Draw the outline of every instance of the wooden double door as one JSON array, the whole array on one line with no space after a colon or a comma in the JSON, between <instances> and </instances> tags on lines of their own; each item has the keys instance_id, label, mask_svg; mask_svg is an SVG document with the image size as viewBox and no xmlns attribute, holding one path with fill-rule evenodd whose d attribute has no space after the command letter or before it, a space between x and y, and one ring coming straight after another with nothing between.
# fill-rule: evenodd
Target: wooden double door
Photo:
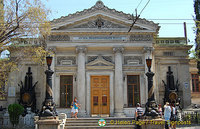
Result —
<instances>
[{"instance_id":1,"label":"wooden double door","mask_svg":"<svg viewBox=\"0 0 200 129\"><path fill-rule=\"evenodd\" d=\"M109 89L109 76L91 76L91 115L109 115L110 111L110 99L109 92L110 94Z\"/></svg>"}]
</instances>

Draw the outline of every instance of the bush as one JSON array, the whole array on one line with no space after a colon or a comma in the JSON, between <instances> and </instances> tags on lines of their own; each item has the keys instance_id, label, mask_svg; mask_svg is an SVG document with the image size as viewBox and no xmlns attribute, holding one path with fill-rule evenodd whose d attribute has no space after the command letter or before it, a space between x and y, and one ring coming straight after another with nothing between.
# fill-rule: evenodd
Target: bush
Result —
<instances>
[{"instance_id":1,"label":"bush","mask_svg":"<svg viewBox=\"0 0 200 129\"><path fill-rule=\"evenodd\" d=\"M20 116L24 111L23 105L22 107L20 104L10 104L8 107L8 109L10 121L12 123L13 127L19 123L19 118Z\"/></svg>"}]
</instances>

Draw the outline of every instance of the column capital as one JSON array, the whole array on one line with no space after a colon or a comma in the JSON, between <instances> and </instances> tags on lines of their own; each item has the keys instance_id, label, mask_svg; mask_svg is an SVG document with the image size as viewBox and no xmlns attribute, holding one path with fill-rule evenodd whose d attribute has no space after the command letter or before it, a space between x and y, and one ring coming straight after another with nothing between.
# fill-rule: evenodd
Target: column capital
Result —
<instances>
[{"instance_id":1,"label":"column capital","mask_svg":"<svg viewBox=\"0 0 200 129\"><path fill-rule=\"evenodd\" d=\"M76 53L86 53L87 52L87 48L84 46L77 46L76 49Z\"/></svg>"},{"instance_id":2,"label":"column capital","mask_svg":"<svg viewBox=\"0 0 200 129\"><path fill-rule=\"evenodd\" d=\"M56 53L57 49L56 46L52 46L47 48L48 50L49 51L55 53Z\"/></svg>"},{"instance_id":3,"label":"column capital","mask_svg":"<svg viewBox=\"0 0 200 129\"><path fill-rule=\"evenodd\" d=\"M123 53L124 51L124 47L122 46L115 46L117 47L113 47L113 52L116 53Z\"/></svg>"},{"instance_id":4,"label":"column capital","mask_svg":"<svg viewBox=\"0 0 200 129\"><path fill-rule=\"evenodd\" d=\"M153 47L144 47L143 50L144 53L150 53L155 50L154 49Z\"/></svg>"}]
</instances>

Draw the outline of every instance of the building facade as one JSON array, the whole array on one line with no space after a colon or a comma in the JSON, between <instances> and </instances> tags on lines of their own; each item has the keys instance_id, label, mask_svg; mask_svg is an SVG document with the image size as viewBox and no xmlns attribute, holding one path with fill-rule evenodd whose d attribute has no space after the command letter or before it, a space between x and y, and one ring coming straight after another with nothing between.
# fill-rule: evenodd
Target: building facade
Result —
<instances>
[{"instance_id":1,"label":"building facade","mask_svg":"<svg viewBox=\"0 0 200 129\"><path fill-rule=\"evenodd\" d=\"M186 44L186 38L161 38L157 37L160 27L159 25L145 19L138 19L129 33L128 31L133 22L133 17L131 15L111 9L104 5L102 1L98 1L93 7L52 21L52 29L47 44L47 48L55 53L51 67L54 72L52 79L53 81L53 96L58 112L70 113L70 106L74 97L77 97L81 107L78 115L85 116L105 115L112 116L134 116L134 109L137 102L141 103L143 107L147 101L148 93L147 78L145 74L148 70L145 59L152 58L152 70L155 74L153 83L156 102L163 104L164 92L164 85L162 81L166 81L166 73L168 70L168 66L171 66L175 79L180 83L178 95L181 99L181 103L183 107L188 107L191 103L190 81L188 51L192 47ZM22 63L19 72L14 72L9 76L16 76L8 84L8 92L10 87L14 87L16 94L13 96L8 96L6 101L4 101L4 105L9 103L16 102L19 95L19 87L16 86L24 77L28 67L32 67L33 81L38 81L36 88L37 108L40 109L45 95L45 79L44 68L27 61Z\"/></svg>"}]
</instances>

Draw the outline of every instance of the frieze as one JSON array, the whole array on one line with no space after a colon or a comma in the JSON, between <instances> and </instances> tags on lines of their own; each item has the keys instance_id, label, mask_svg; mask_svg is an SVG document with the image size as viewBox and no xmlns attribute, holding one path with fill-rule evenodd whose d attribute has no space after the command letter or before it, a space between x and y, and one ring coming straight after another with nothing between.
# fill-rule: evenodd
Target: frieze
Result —
<instances>
[{"instance_id":1,"label":"frieze","mask_svg":"<svg viewBox=\"0 0 200 129\"><path fill-rule=\"evenodd\" d=\"M76 57L74 56L58 56L57 59L57 65L67 65L69 64L64 64L61 62L66 61L71 61L72 63L72 65L76 65Z\"/></svg>"},{"instance_id":2,"label":"frieze","mask_svg":"<svg viewBox=\"0 0 200 129\"><path fill-rule=\"evenodd\" d=\"M139 61L139 64L142 64L142 57L140 56L124 56L124 64L128 65L129 63L127 62L131 60L135 61Z\"/></svg>"},{"instance_id":3,"label":"frieze","mask_svg":"<svg viewBox=\"0 0 200 129\"><path fill-rule=\"evenodd\" d=\"M153 39L151 35L145 35L139 34L137 35L131 35L130 37L130 41L152 41L152 39Z\"/></svg>"},{"instance_id":4,"label":"frieze","mask_svg":"<svg viewBox=\"0 0 200 129\"><path fill-rule=\"evenodd\" d=\"M81 36L77 37L73 37L73 40L120 40L124 41L127 40L127 37L123 36Z\"/></svg>"},{"instance_id":5,"label":"frieze","mask_svg":"<svg viewBox=\"0 0 200 129\"><path fill-rule=\"evenodd\" d=\"M70 37L67 35L50 35L49 38L50 41L70 41Z\"/></svg>"}]
</instances>

